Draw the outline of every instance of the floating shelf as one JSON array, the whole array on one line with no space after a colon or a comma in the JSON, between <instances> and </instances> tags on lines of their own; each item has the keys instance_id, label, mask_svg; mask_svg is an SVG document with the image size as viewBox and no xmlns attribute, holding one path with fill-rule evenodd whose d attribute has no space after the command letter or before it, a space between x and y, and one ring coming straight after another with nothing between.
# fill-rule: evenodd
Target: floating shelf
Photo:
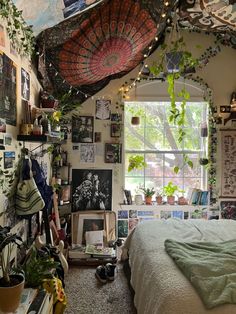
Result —
<instances>
[{"instance_id":1,"label":"floating shelf","mask_svg":"<svg viewBox=\"0 0 236 314\"><path fill-rule=\"evenodd\" d=\"M47 135L17 135L17 140L20 141L31 142L52 143L63 143L66 142L62 139L58 137L55 137Z\"/></svg>"}]
</instances>

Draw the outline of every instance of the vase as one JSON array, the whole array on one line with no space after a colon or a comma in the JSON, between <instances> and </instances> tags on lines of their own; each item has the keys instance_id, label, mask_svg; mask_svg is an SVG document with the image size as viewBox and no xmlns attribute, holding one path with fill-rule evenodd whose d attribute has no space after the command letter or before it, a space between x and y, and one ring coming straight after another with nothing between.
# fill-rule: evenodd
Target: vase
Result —
<instances>
[{"instance_id":1,"label":"vase","mask_svg":"<svg viewBox=\"0 0 236 314\"><path fill-rule=\"evenodd\" d=\"M136 205L142 205L143 204L143 200L142 195L140 195L136 194L134 197L134 201Z\"/></svg>"}]
</instances>

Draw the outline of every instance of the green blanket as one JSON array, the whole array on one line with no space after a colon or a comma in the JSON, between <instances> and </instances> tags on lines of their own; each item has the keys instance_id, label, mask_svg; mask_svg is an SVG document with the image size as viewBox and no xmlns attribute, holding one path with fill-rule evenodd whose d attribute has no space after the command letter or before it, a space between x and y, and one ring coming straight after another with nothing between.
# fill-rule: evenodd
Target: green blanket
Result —
<instances>
[{"instance_id":1,"label":"green blanket","mask_svg":"<svg viewBox=\"0 0 236 314\"><path fill-rule=\"evenodd\" d=\"M221 304L230 303L236 303L236 240L227 241L218 243L206 242L195 242L189 243L179 242L169 239L165 240L165 248L167 252L172 258L184 274L190 281L197 291L205 305L209 309Z\"/></svg>"}]
</instances>

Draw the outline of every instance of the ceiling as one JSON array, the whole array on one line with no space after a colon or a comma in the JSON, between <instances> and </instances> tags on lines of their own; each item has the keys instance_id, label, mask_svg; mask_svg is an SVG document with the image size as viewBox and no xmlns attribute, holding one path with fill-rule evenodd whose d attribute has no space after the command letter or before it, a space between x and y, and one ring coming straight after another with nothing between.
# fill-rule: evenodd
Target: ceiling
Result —
<instances>
[{"instance_id":1,"label":"ceiling","mask_svg":"<svg viewBox=\"0 0 236 314\"><path fill-rule=\"evenodd\" d=\"M166 0L162 1L152 0L46 0L30 0L30 7L27 0L14 0L17 7L23 11L23 15L28 24L33 25L33 29L37 38L38 49L40 53L39 66L42 82L45 88L52 90L56 93L65 92L69 90L82 102L86 97L94 94L106 85L112 79L122 77L143 61L144 55L148 55L157 48L161 42L167 23L167 18L173 16L174 12L178 12L178 21L181 26L193 30L201 30L216 34L221 43L236 48L236 0L179 0Z\"/></svg>"}]
</instances>

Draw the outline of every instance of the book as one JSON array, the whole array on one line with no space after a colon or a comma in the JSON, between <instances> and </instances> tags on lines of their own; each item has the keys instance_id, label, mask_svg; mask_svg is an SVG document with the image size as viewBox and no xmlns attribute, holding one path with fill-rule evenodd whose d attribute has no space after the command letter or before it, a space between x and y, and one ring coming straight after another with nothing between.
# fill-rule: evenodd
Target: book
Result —
<instances>
[{"instance_id":1,"label":"book","mask_svg":"<svg viewBox=\"0 0 236 314\"><path fill-rule=\"evenodd\" d=\"M207 205L209 204L208 197L208 193L209 195L208 191L202 191L200 196L199 205Z\"/></svg>"},{"instance_id":2,"label":"book","mask_svg":"<svg viewBox=\"0 0 236 314\"><path fill-rule=\"evenodd\" d=\"M88 244L86 247L85 253L88 254L93 255L93 257L101 256L102 257L110 257L115 256L115 252L114 248L110 247L104 247Z\"/></svg>"},{"instance_id":3,"label":"book","mask_svg":"<svg viewBox=\"0 0 236 314\"><path fill-rule=\"evenodd\" d=\"M30 305L36 296L38 292L38 290L37 289L29 288L25 288L22 293L21 297L20 304L15 313L16 314L26 314L30 306Z\"/></svg>"}]
</instances>

